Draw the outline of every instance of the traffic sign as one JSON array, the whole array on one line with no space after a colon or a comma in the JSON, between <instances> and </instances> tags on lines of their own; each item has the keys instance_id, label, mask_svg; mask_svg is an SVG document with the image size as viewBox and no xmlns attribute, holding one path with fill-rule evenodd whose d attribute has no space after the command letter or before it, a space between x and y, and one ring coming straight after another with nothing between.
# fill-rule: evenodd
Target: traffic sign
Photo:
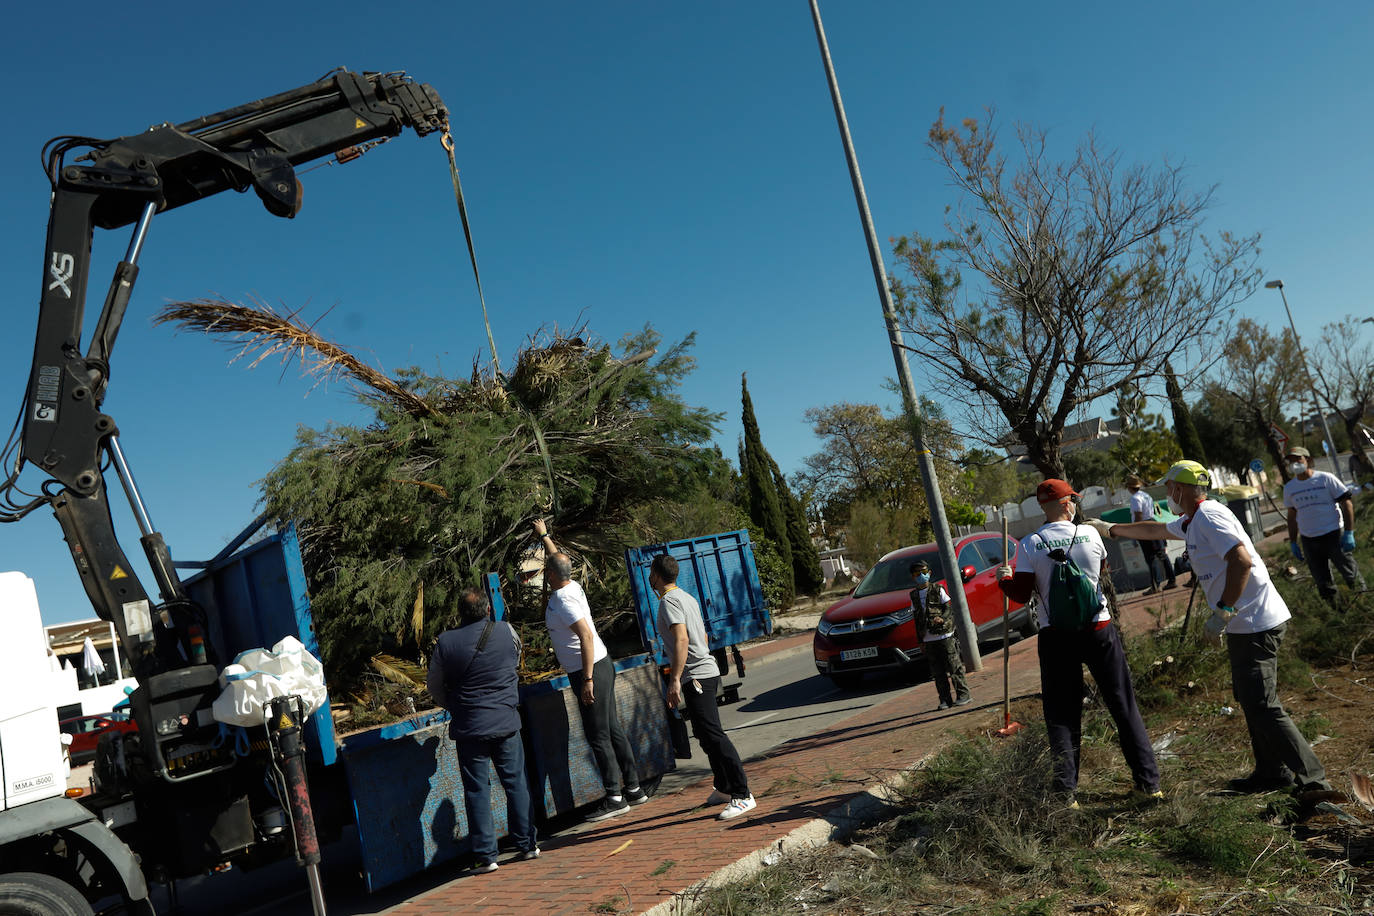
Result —
<instances>
[{"instance_id":1,"label":"traffic sign","mask_svg":"<svg viewBox=\"0 0 1374 916\"><path fill-rule=\"evenodd\" d=\"M1254 458L1249 464L1249 469L1257 473L1262 472L1264 467L1262 460L1258 458Z\"/></svg>"},{"instance_id":2,"label":"traffic sign","mask_svg":"<svg viewBox=\"0 0 1374 916\"><path fill-rule=\"evenodd\" d=\"M1286 448L1290 438L1276 425L1271 423L1270 426L1270 437L1276 442L1281 452Z\"/></svg>"}]
</instances>

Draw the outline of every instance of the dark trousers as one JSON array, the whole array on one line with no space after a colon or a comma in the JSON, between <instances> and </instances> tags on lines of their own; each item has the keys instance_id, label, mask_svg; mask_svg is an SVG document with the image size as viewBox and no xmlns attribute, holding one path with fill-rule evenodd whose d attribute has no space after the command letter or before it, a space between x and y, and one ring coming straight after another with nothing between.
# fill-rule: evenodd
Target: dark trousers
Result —
<instances>
[{"instance_id":1,"label":"dark trousers","mask_svg":"<svg viewBox=\"0 0 1374 916\"><path fill-rule=\"evenodd\" d=\"M1175 575L1172 564L1168 559L1167 550L1163 541L1155 540L1136 540L1144 556L1145 561L1150 574L1152 585L1157 586L1162 578L1156 575L1157 564L1162 566L1164 570L1164 577L1170 585L1175 583Z\"/></svg>"},{"instance_id":2,"label":"dark trousers","mask_svg":"<svg viewBox=\"0 0 1374 916\"><path fill-rule=\"evenodd\" d=\"M1283 778L1290 769L1300 788L1327 788L1324 769L1308 743L1279 702L1276 689L1277 655L1287 624L1281 624L1271 630L1248 634L1226 634L1226 643L1232 671L1233 693L1244 714L1255 760L1255 775L1265 778Z\"/></svg>"},{"instance_id":3,"label":"dark trousers","mask_svg":"<svg viewBox=\"0 0 1374 916\"><path fill-rule=\"evenodd\" d=\"M1356 563L1354 552L1344 552L1340 546L1341 529L1315 537L1301 536L1304 554L1315 583L1322 597L1329 602L1334 600L1337 594L1337 587L1331 573L1331 565L1335 566L1348 586L1359 591L1365 590L1365 583Z\"/></svg>"},{"instance_id":4,"label":"dark trousers","mask_svg":"<svg viewBox=\"0 0 1374 916\"><path fill-rule=\"evenodd\" d=\"M962 661L960 657L958 639L952 636L944 639L922 643L939 699L946 704L952 704L955 698L951 693L957 693L958 700L969 697L969 690Z\"/></svg>"},{"instance_id":5,"label":"dark trousers","mask_svg":"<svg viewBox=\"0 0 1374 916\"><path fill-rule=\"evenodd\" d=\"M615 673L612 660L608 656L594 664L592 674L594 702L589 706L580 702L580 693L586 677L581 669L568 673L575 697L579 697L579 708L585 736L590 746L605 788L608 794L620 794L622 782L628 788L637 788L639 784L639 772L632 748L619 719L614 693Z\"/></svg>"},{"instance_id":6,"label":"dark trousers","mask_svg":"<svg viewBox=\"0 0 1374 916\"><path fill-rule=\"evenodd\" d=\"M490 801L490 773L493 767L505 791L508 833L520 851L529 851L537 846L531 801L525 773L521 733L517 731L511 735L495 738L464 738L456 742L470 839L474 855L480 862L495 862L497 855L497 839Z\"/></svg>"},{"instance_id":7,"label":"dark trousers","mask_svg":"<svg viewBox=\"0 0 1374 916\"><path fill-rule=\"evenodd\" d=\"M1051 627L1040 630L1038 650L1041 672L1043 709L1054 766L1053 787L1057 792L1072 792L1077 788L1080 753L1082 703L1084 692L1082 668L1086 665L1116 726L1122 751L1138 789L1152 793L1159 788L1159 773L1155 757L1137 705L1130 673L1118 631L1113 623L1102 628L1072 631Z\"/></svg>"},{"instance_id":8,"label":"dark trousers","mask_svg":"<svg viewBox=\"0 0 1374 916\"><path fill-rule=\"evenodd\" d=\"M715 789L728 794L733 798L741 798L751 795L748 783L737 751L721 726L716 698L720 683L720 677L695 679L701 689L699 693L692 685L694 679L684 674L681 685L684 706L696 737L711 766Z\"/></svg>"}]
</instances>

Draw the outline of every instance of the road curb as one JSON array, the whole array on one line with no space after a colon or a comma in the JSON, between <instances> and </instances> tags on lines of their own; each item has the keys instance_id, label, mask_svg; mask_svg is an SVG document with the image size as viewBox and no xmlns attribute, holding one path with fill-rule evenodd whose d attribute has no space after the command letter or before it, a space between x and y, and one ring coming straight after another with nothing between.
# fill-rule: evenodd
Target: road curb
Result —
<instances>
[{"instance_id":1,"label":"road curb","mask_svg":"<svg viewBox=\"0 0 1374 916\"><path fill-rule=\"evenodd\" d=\"M723 867L643 912L643 916L687 916L695 911L704 890L751 877L790 853L818 848L844 839L860 827L879 821L889 813L896 796L895 787L921 768L938 753L938 749L928 753L895 775L853 796L824 815L798 827L762 849L758 849Z\"/></svg>"}]
</instances>

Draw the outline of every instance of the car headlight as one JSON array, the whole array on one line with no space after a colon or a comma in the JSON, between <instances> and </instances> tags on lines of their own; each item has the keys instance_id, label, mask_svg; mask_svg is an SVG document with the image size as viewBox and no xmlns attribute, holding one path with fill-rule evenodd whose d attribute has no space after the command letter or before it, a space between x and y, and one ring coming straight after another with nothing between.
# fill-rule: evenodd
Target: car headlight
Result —
<instances>
[{"instance_id":1,"label":"car headlight","mask_svg":"<svg viewBox=\"0 0 1374 916\"><path fill-rule=\"evenodd\" d=\"M829 621L823 617L818 621L817 630L820 635L829 635L833 627Z\"/></svg>"}]
</instances>

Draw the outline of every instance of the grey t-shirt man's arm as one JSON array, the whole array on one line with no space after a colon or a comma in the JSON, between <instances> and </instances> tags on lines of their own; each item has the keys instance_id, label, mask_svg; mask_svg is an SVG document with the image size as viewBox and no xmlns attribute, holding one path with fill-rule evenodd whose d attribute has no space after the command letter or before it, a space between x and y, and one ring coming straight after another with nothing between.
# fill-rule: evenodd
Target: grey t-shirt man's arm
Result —
<instances>
[{"instance_id":1,"label":"grey t-shirt man's arm","mask_svg":"<svg viewBox=\"0 0 1374 916\"><path fill-rule=\"evenodd\" d=\"M704 679L719 676L719 669L709 650L708 642L700 607L697 600L679 587L668 590L661 598L657 618L658 631L665 643L670 637L672 624L684 624L688 638L687 658L683 674L684 681L690 678Z\"/></svg>"}]
</instances>

